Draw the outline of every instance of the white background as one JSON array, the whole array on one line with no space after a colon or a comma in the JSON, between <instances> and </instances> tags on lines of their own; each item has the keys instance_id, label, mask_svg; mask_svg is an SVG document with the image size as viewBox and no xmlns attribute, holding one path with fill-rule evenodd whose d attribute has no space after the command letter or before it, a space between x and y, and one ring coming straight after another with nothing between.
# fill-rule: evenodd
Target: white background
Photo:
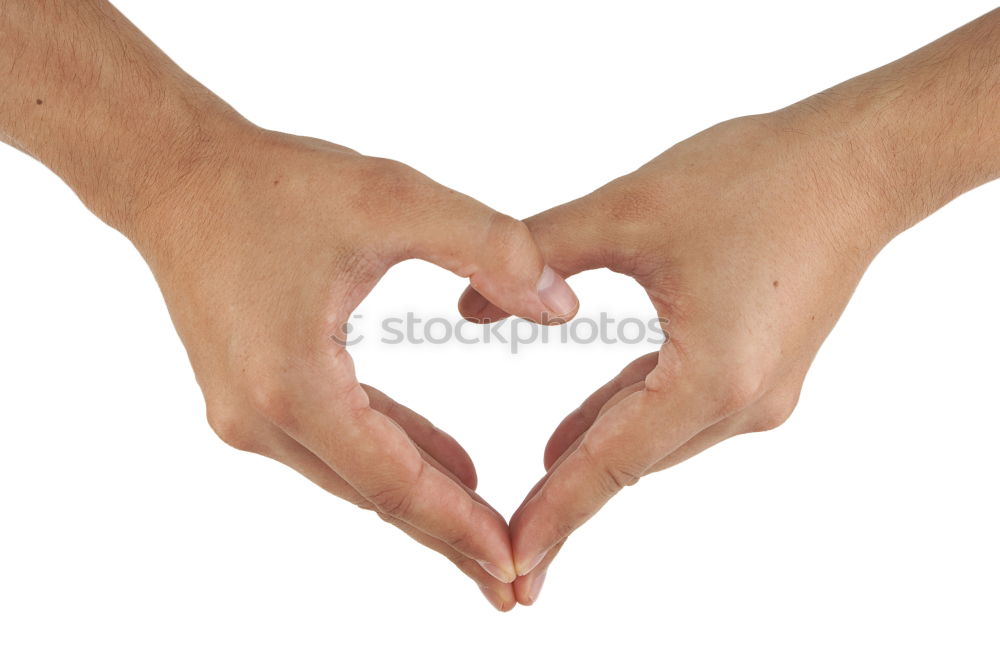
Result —
<instances>
[{"instance_id":1,"label":"white background","mask_svg":"<svg viewBox=\"0 0 1000 666\"><path fill-rule=\"evenodd\" d=\"M275 462L227 449L204 424L202 399L149 272L126 241L94 219L53 175L15 150L0 149L0 344L0 664L598 663L613 660L686 664L997 664L1000 659L1000 440L996 428L999 319L997 315L1000 185L986 186L959 199L889 246L877 260L813 366L795 416L778 431L739 438L627 490L575 535L553 566L538 605L498 615L450 564L369 515L326 495ZM395 157L514 216L525 216L587 192L698 130L732 116L773 109L896 58L992 8L987 2L690 3L228 2L119 0L119 7L184 67L258 124L340 142L367 153ZM480 491L508 516L542 471L541 450L552 428L591 391L648 347L548 344L512 356L501 346L358 346L354 352L360 377L427 415L467 446L479 466ZM406 311L451 316L463 281L425 264L395 267L360 310L369 317ZM599 272L572 279L586 315L653 316L639 288L622 277Z\"/></svg>"}]
</instances>

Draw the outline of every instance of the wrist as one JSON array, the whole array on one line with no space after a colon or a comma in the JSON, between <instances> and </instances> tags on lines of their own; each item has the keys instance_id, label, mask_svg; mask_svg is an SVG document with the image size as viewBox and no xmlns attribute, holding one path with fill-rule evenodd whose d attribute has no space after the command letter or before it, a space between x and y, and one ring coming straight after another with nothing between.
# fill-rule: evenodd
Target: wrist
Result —
<instances>
[{"instance_id":1,"label":"wrist","mask_svg":"<svg viewBox=\"0 0 1000 666\"><path fill-rule=\"evenodd\" d=\"M194 179L211 179L227 156L240 141L239 137L255 130L254 126L203 88L187 93L166 94L154 106L132 117L144 119L139 123L123 122L105 133L113 138L113 147L90 152L90 162L75 161L70 176L61 173L87 207L108 224L139 245L147 242L147 237L154 233L156 221L143 213Z\"/></svg>"},{"instance_id":2,"label":"wrist","mask_svg":"<svg viewBox=\"0 0 1000 666\"><path fill-rule=\"evenodd\" d=\"M90 209L112 226L128 234L135 212L210 155L230 128L249 125L237 113L175 65L106 0L69 3L7 2L0 11L0 33L5 41L0 53L0 139L35 157L63 179Z\"/></svg>"},{"instance_id":3,"label":"wrist","mask_svg":"<svg viewBox=\"0 0 1000 666\"><path fill-rule=\"evenodd\" d=\"M880 143L872 140L865 112L837 102L823 93L782 109L755 117L756 121L768 127L770 140L778 142L777 156L788 173L793 174L791 185L820 206L804 223L824 226L816 234L833 242L838 252L851 256L864 266L889 242L912 223L905 198L900 195L888 154Z\"/></svg>"},{"instance_id":4,"label":"wrist","mask_svg":"<svg viewBox=\"0 0 1000 666\"><path fill-rule=\"evenodd\" d=\"M886 242L962 194L1000 176L1000 87L1000 10L996 10L897 61L843 83L775 113L799 131L821 138L833 152L839 152L855 175L855 183L869 191L878 217L873 220Z\"/></svg>"},{"instance_id":5,"label":"wrist","mask_svg":"<svg viewBox=\"0 0 1000 666\"><path fill-rule=\"evenodd\" d=\"M858 227L851 230L855 235L865 235L879 248L959 195L991 179L985 165L961 157L939 129L928 126L925 119L909 118L911 106L900 91L866 80L854 80L808 98L771 114L779 126L801 139L832 183L848 192L859 208Z\"/></svg>"}]
</instances>

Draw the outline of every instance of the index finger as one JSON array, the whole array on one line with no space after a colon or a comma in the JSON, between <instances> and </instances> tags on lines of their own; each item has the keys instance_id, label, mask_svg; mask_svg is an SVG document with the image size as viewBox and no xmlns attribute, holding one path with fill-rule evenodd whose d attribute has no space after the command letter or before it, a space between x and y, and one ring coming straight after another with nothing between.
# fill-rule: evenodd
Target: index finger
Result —
<instances>
[{"instance_id":1,"label":"index finger","mask_svg":"<svg viewBox=\"0 0 1000 666\"><path fill-rule=\"evenodd\" d=\"M476 561L494 577L506 583L513 582L515 575L507 525L500 515L471 496L463 486L427 462L405 432L390 419L370 407L368 396L350 372L316 373L312 371L301 377L281 410L272 410L270 417L280 427L320 458L383 514L402 521L447 544L460 553ZM341 349L336 356L349 364L347 353Z\"/></svg>"},{"instance_id":2,"label":"index finger","mask_svg":"<svg viewBox=\"0 0 1000 666\"><path fill-rule=\"evenodd\" d=\"M648 386L631 394L606 412L591 426L575 449L566 453L562 461L552 469L543 484L521 508L511 521L511 535L517 574L522 577L536 567L551 548L562 541L598 511L605 503L625 486L633 484L664 456L680 446L716 419L692 381L652 390Z\"/></svg>"}]
</instances>

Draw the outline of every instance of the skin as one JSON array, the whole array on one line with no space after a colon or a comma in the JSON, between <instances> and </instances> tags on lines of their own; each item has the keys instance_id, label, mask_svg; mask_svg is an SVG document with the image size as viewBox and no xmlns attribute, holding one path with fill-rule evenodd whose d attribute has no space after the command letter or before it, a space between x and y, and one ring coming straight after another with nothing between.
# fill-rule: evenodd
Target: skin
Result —
<instances>
[{"instance_id":1,"label":"skin","mask_svg":"<svg viewBox=\"0 0 1000 666\"><path fill-rule=\"evenodd\" d=\"M500 611L536 601L549 564L568 536L623 487L739 433L776 427L792 412L808 367L872 259L890 239L958 195L1000 175L1000 14L994 12L909 56L779 112L731 120L684 141L644 166L583 198L519 223L400 164L316 139L288 135L256 127L178 68L107 2L97 0L0 0L0 139L39 159L67 182L94 213L132 240L154 272L206 399L209 422L223 440L240 449L276 458L331 492L376 513L460 566ZM351 311L391 265L411 257L429 260L472 281L459 307L471 319L495 319L508 313L552 323L572 316L578 306L562 277L601 266L633 276L644 286L672 336L658 353L639 359L567 417L545 448L546 473L508 524L475 493L475 471L464 449L429 422L358 380L339 337Z\"/></svg>"},{"instance_id":2,"label":"skin","mask_svg":"<svg viewBox=\"0 0 1000 666\"><path fill-rule=\"evenodd\" d=\"M205 397L209 424L224 441L239 449L265 455L294 468L326 490L378 515L456 564L500 611L514 607L514 568L506 520L475 493L476 473L468 454L454 440L424 419L376 390L358 383L350 357L341 341L349 315L391 265L412 257L427 260L458 274L504 308L527 318L553 324L574 314L578 302L566 283L548 267L524 224L433 181L408 166L320 140L266 130L253 125L178 68L107 2L96 0L0 1L0 137L46 164L72 187L92 211L132 241L153 270Z\"/></svg>"},{"instance_id":3,"label":"skin","mask_svg":"<svg viewBox=\"0 0 1000 666\"><path fill-rule=\"evenodd\" d=\"M520 604L534 603L549 565L569 535L626 485L681 462L729 437L778 427L794 410L806 372L872 259L891 239L961 193L1000 176L1000 11L995 11L902 59L780 111L726 121L674 146L645 165L586 196L526 220L550 265L564 276L603 267L634 277L645 289L659 316L668 319L669 341L657 352L636 360L565 418L548 441L544 457L546 472L509 522L519 578L514 585ZM470 288L459 307L471 321L496 320L506 313Z\"/></svg>"}]
</instances>

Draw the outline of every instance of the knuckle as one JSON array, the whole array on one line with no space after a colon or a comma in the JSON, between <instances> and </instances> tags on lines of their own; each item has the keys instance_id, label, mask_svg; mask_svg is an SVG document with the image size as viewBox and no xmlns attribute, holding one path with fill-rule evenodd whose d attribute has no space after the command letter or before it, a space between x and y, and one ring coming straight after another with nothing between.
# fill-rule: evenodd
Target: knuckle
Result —
<instances>
[{"instance_id":1,"label":"knuckle","mask_svg":"<svg viewBox=\"0 0 1000 666\"><path fill-rule=\"evenodd\" d=\"M566 500L574 496L574 491L571 480L560 474L554 474L537 493L535 501L544 507L543 512L545 516L545 533L550 534L554 541L562 540L572 534L575 529L590 517L588 510L582 508L579 502ZM512 529L524 518L516 518L511 521Z\"/></svg>"},{"instance_id":2,"label":"knuckle","mask_svg":"<svg viewBox=\"0 0 1000 666\"><path fill-rule=\"evenodd\" d=\"M463 526L471 524L473 507L471 503L466 503L464 511L463 520L458 523L461 527L450 533L443 539L446 544L456 551L463 552L469 552L473 545L471 536Z\"/></svg>"},{"instance_id":3,"label":"knuckle","mask_svg":"<svg viewBox=\"0 0 1000 666\"><path fill-rule=\"evenodd\" d=\"M268 449L247 425L247 419L245 413L229 407L213 407L208 408L207 416L208 424L220 439L228 445L238 450L263 455L268 455Z\"/></svg>"},{"instance_id":4,"label":"knuckle","mask_svg":"<svg viewBox=\"0 0 1000 666\"><path fill-rule=\"evenodd\" d=\"M791 394L780 395L774 398L766 399L762 404L751 428L751 432L761 432L775 429L784 424L794 411L798 401L798 391Z\"/></svg>"},{"instance_id":5,"label":"knuckle","mask_svg":"<svg viewBox=\"0 0 1000 666\"><path fill-rule=\"evenodd\" d=\"M486 246L490 248L491 255L495 257L503 264L508 265L516 261L527 253L531 253L534 249L534 243L531 233L523 222L497 212L491 212L487 227L487 239Z\"/></svg>"},{"instance_id":6,"label":"knuckle","mask_svg":"<svg viewBox=\"0 0 1000 666\"><path fill-rule=\"evenodd\" d=\"M418 172L404 164L387 158L367 158L359 168L358 177L358 188L354 202L361 210L376 217L384 215L394 214L414 204L425 193L425 182Z\"/></svg>"},{"instance_id":7,"label":"knuckle","mask_svg":"<svg viewBox=\"0 0 1000 666\"><path fill-rule=\"evenodd\" d=\"M466 575L474 580L481 578L484 574L481 566L475 561L453 550L443 550L442 555L455 565L461 571Z\"/></svg>"},{"instance_id":8,"label":"knuckle","mask_svg":"<svg viewBox=\"0 0 1000 666\"><path fill-rule=\"evenodd\" d=\"M608 464L602 468L603 475L609 494L616 493L626 487L634 485L640 480L641 474L617 465L612 465Z\"/></svg>"},{"instance_id":9,"label":"knuckle","mask_svg":"<svg viewBox=\"0 0 1000 666\"><path fill-rule=\"evenodd\" d=\"M393 519L402 518L409 514L413 500L411 487L403 485L385 487L374 492L366 498L374 505L379 515L386 519Z\"/></svg>"},{"instance_id":10,"label":"knuckle","mask_svg":"<svg viewBox=\"0 0 1000 666\"><path fill-rule=\"evenodd\" d=\"M482 291L485 280L489 278L488 273L499 271L518 283L517 286L523 286L523 282L540 270L541 260L534 238L525 223L495 211L491 211L486 222L482 245L485 250L480 253L474 253L458 272L463 275L468 275L473 288ZM538 267L533 266L537 261Z\"/></svg>"},{"instance_id":11,"label":"knuckle","mask_svg":"<svg viewBox=\"0 0 1000 666\"><path fill-rule=\"evenodd\" d=\"M253 383L249 388L250 402L256 412L272 423L283 428L291 427L294 421L293 416L292 402L287 391L279 384L269 379L264 379Z\"/></svg>"},{"instance_id":12,"label":"knuckle","mask_svg":"<svg viewBox=\"0 0 1000 666\"><path fill-rule=\"evenodd\" d=\"M580 445L579 450L588 460L591 467L595 472L603 496L609 497L617 493L625 487L635 485L641 477L644 471L634 462L627 460L618 460L605 456L596 455L586 439Z\"/></svg>"},{"instance_id":13,"label":"knuckle","mask_svg":"<svg viewBox=\"0 0 1000 666\"><path fill-rule=\"evenodd\" d=\"M757 403L765 393L765 375L736 365L737 369L718 378L719 384L717 390L719 416L727 416L738 413Z\"/></svg>"},{"instance_id":14,"label":"knuckle","mask_svg":"<svg viewBox=\"0 0 1000 666\"><path fill-rule=\"evenodd\" d=\"M646 222L652 217L661 217L664 206L664 194L665 188L654 184L629 180L609 188L602 197L602 207L607 214L600 219L614 220L616 237L625 239L621 242L633 242L642 243L647 242Z\"/></svg>"},{"instance_id":15,"label":"knuckle","mask_svg":"<svg viewBox=\"0 0 1000 666\"><path fill-rule=\"evenodd\" d=\"M384 512L376 507L373 503L362 507L373 511L380 520L394 526L400 526L401 521L397 518Z\"/></svg>"},{"instance_id":16,"label":"knuckle","mask_svg":"<svg viewBox=\"0 0 1000 666\"><path fill-rule=\"evenodd\" d=\"M666 393L671 389L673 380L676 374L667 363L661 361L644 377L643 382L644 390L651 394L661 394ZM663 357L665 351L661 350L659 358Z\"/></svg>"},{"instance_id":17,"label":"knuckle","mask_svg":"<svg viewBox=\"0 0 1000 666\"><path fill-rule=\"evenodd\" d=\"M456 532L448 535L444 540L446 544L456 551L461 552L467 552L471 544L471 540L466 532Z\"/></svg>"},{"instance_id":18,"label":"knuckle","mask_svg":"<svg viewBox=\"0 0 1000 666\"><path fill-rule=\"evenodd\" d=\"M707 396L705 403L707 410L705 416L719 420L741 412L758 403L767 392L768 375L759 369L760 364L731 354L709 354L681 362L667 355L668 346L664 345L660 352L657 364L644 380L646 390L652 393L675 391L681 386L697 387L698 402L702 401L701 395Z\"/></svg>"}]
</instances>

